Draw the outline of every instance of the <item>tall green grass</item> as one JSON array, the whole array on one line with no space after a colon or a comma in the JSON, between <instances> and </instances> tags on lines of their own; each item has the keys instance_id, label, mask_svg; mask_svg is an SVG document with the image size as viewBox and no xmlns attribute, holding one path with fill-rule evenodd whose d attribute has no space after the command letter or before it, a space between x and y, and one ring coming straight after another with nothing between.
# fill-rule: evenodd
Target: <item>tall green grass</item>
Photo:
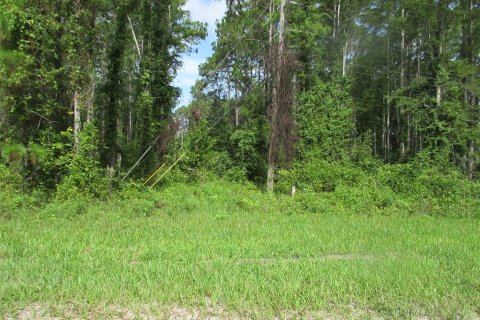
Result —
<instances>
[{"instance_id":1,"label":"tall green grass","mask_svg":"<svg viewBox=\"0 0 480 320\"><path fill-rule=\"evenodd\" d=\"M433 216L415 212L402 212L401 207L387 206L381 209L392 214L368 214L365 208L360 211L349 210L346 199L338 206L322 198L323 194L301 194L294 200L287 196L266 194L251 185L214 181L188 185L175 183L160 191L150 192L132 188L115 195L111 201L96 201L81 199L53 202L41 209L16 214L0 222L0 314L18 315L25 307L35 303L50 307L53 315L66 317L72 305L80 315L86 316L101 305L124 306L133 310L139 305L150 305L159 308L177 305L203 310L209 305L223 306L228 313L254 318L267 318L293 312L298 319L317 311L349 317L378 315L390 318L408 318L424 316L448 318L469 317L480 314L480 220L471 217Z\"/></svg>"}]
</instances>

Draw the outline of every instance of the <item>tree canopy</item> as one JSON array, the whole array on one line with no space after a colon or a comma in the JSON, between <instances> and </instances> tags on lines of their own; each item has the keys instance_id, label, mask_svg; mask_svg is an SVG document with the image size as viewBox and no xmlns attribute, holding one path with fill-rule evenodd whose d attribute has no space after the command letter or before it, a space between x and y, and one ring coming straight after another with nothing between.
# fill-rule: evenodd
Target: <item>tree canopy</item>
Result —
<instances>
[{"instance_id":1,"label":"tree canopy","mask_svg":"<svg viewBox=\"0 0 480 320\"><path fill-rule=\"evenodd\" d=\"M213 53L200 67L200 78L192 89L192 103L176 108L180 90L172 84L184 54L206 36L206 25L190 19L183 0L73 1L51 1L5 0L0 6L0 133L3 161L24 176L30 187L55 188L69 177L104 175L111 171L115 177L144 178L162 164L168 169L172 164L187 173L204 169L223 175L264 183L273 160L275 172L292 169L317 160L347 163L407 164L418 159L463 173L466 178L477 179L479 170L480 118L480 22L480 2L472 0L452 1L368 0L289 1L229 0L224 18L218 22ZM282 9L285 19L283 27L280 21Z\"/></svg>"}]
</instances>

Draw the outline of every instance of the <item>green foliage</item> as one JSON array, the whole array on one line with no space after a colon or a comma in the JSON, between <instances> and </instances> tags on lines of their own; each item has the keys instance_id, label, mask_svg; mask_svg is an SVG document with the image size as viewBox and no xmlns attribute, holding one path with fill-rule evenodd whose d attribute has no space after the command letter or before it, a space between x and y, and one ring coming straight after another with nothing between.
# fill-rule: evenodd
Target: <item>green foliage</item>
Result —
<instances>
[{"instance_id":1,"label":"green foliage","mask_svg":"<svg viewBox=\"0 0 480 320\"><path fill-rule=\"evenodd\" d=\"M331 160L340 160L348 158L348 154L350 143L350 139L354 125L352 121L353 105L349 91L349 85L344 78L335 78L331 81L327 82L319 82L310 90L300 95L298 109L296 113L299 139L298 149L301 157L306 158L310 152L314 152L316 157Z\"/></svg>"},{"instance_id":2,"label":"green foliage","mask_svg":"<svg viewBox=\"0 0 480 320\"><path fill-rule=\"evenodd\" d=\"M67 173L57 188L56 194L56 198L65 199L76 198L80 196L93 197L106 197L111 190L111 185L109 185L109 180L104 169L101 169L100 163L95 155L98 147L98 132L94 125L88 123L80 135L80 143L79 148L75 154L69 158L66 165Z\"/></svg>"},{"instance_id":3,"label":"green foliage","mask_svg":"<svg viewBox=\"0 0 480 320\"><path fill-rule=\"evenodd\" d=\"M37 170L32 172L33 184L35 186L39 186L47 190L55 190L57 185L68 172L68 167L71 161L73 155L72 152L73 148L72 133L70 130L58 133L59 134L46 129L39 139L39 144L44 148L45 156Z\"/></svg>"},{"instance_id":4,"label":"green foliage","mask_svg":"<svg viewBox=\"0 0 480 320\"><path fill-rule=\"evenodd\" d=\"M42 164L46 159L47 157L47 152L46 148L38 144L34 143L30 143L28 147L28 160L31 165L35 168Z\"/></svg>"},{"instance_id":5,"label":"green foliage","mask_svg":"<svg viewBox=\"0 0 480 320\"><path fill-rule=\"evenodd\" d=\"M355 165L368 172L374 172L383 164L381 160L375 156L374 151L373 141L375 137L372 138L371 132L367 130L367 132L356 137L352 142L349 153L350 161Z\"/></svg>"},{"instance_id":6,"label":"green foliage","mask_svg":"<svg viewBox=\"0 0 480 320\"><path fill-rule=\"evenodd\" d=\"M473 199L477 199L478 183L469 181L457 170L453 168L449 171L445 171L433 166L422 167L419 163L414 162L409 164L382 166L379 170L377 175L379 182L387 186L396 193L402 193L410 195L414 197L423 198L463 197Z\"/></svg>"},{"instance_id":7,"label":"green foliage","mask_svg":"<svg viewBox=\"0 0 480 320\"><path fill-rule=\"evenodd\" d=\"M233 131L230 137L231 142L232 158L236 167L245 172L250 179L252 179L256 176L263 176L266 171L266 160L264 154L259 152L266 144L265 138L267 135L267 128L263 119L258 120L251 120L247 121L239 128Z\"/></svg>"},{"instance_id":8,"label":"green foliage","mask_svg":"<svg viewBox=\"0 0 480 320\"><path fill-rule=\"evenodd\" d=\"M47 150L39 144L31 143L26 147L21 144L13 143L6 143L0 147L1 152L1 156L8 165L10 169L21 175L25 179L23 185L24 187L31 186L29 187L36 186L37 172L42 169L42 166L47 157Z\"/></svg>"},{"instance_id":9,"label":"green foliage","mask_svg":"<svg viewBox=\"0 0 480 320\"><path fill-rule=\"evenodd\" d=\"M188 11L183 10L184 1L129 0L119 6L111 1L50 1L34 4L28 1L7 0L0 3L0 134L2 140L13 141L31 149L32 153L23 155L24 164L19 166L32 185L53 189L70 172L79 171L71 167L74 156L73 142L68 136L74 121L79 131L90 120L100 129L103 146L99 149L103 157L95 153L95 159L114 165L121 154L126 166L131 165L152 141L153 137L163 132L166 127L179 90L172 85L176 72L181 65L180 56L205 35L206 29L203 24L191 20ZM133 45L132 31L136 34L138 43L142 43L141 58ZM144 91L152 99L146 102L139 98ZM144 164L146 170L150 170L154 160ZM124 134L122 128L128 126L128 134ZM4 150L11 157L15 157L15 153ZM73 114L72 110L75 103L77 113Z\"/></svg>"},{"instance_id":10,"label":"green foliage","mask_svg":"<svg viewBox=\"0 0 480 320\"><path fill-rule=\"evenodd\" d=\"M0 191L0 219L9 219L31 205L31 198L23 194L17 190L15 192L7 190L2 190L4 191Z\"/></svg>"},{"instance_id":11,"label":"green foliage","mask_svg":"<svg viewBox=\"0 0 480 320\"><path fill-rule=\"evenodd\" d=\"M318 45L318 39L327 39L331 34L330 27L325 19L327 16L322 12L309 0L300 0L295 6L289 6L287 18L288 29L288 37L289 47L296 49L297 58L299 63L298 69L298 84L300 89L310 89L318 79L318 71L322 69L327 62L320 58L326 54L327 45ZM330 6L326 4L325 7Z\"/></svg>"},{"instance_id":12,"label":"green foliage","mask_svg":"<svg viewBox=\"0 0 480 320\"><path fill-rule=\"evenodd\" d=\"M194 100L181 117L183 125L171 117L179 91L172 85L183 55L206 34L206 25L191 20L182 0L130 0L119 3L108 1L49 1L37 3L19 0L5 0L0 5L0 121L1 157L10 170L20 174L24 180L22 187L57 190L57 196L70 199L81 193L88 197L103 197L116 187L115 174L109 178L102 167L107 165L117 172L125 172L159 136L132 176L142 177L164 162L167 168L181 158L164 178L167 183L203 181L220 176L231 180L264 182L266 171L268 125L275 73L271 54L275 52L278 10L269 13L268 1L228 1L226 16L218 23L213 55L201 67L202 78L192 90ZM468 202L475 197L476 185L462 181L459 171L474 180L478 175L480 129L477 109L480 84L478 80L479 24L478 5L468 6L466 2L378 1L327 1L321 4L302 0L287 8L286 56L292 67L292 79L283 79L295 85L297 98L281 120L295 118L295 125L283 132L279 140L296 140L296 160L291 167L280 154L277 160L279 191L288 192L293 184L302 192L336 197L352 188L342 199L352 205L360 201L361 188L365 188L365 209L413 200L409 191L442 207L449 201ZM79 150L75 144L79 131L81 142Z\"/></svg>"},{"instance_id":13,"label":"green foliage","mask_svg":"<svg viewBox=\"0 0 480 320\"><path fill-rule=\"evenodd\" d=\"M233 181L240 181L245 179L246 169L239 166L233 161L227 151L218 147L219 141L208 132L209 125L206 119L202 118L196 123L191 123L189 132L178 142L178 138L172 149L171 157L167 158L171 164L181 157L181 159L175 166L177 177L167 178L170 181L194 181L199 180L204 181L215 177L226 177Z\"/></svg>"},{"instance_id":14,"label":"green foliage","mask_svg":"<svg viewBox=\"0 0 480 320\"><path fill-rule=\"evenodd\" d=\"M480 208L480 184L466 179L454 166L449 171L444 168L440 169L418 159L405 164L381 165L374 170L366 170L357 164L351 163L334 163L321 160L297 163L289 170L280 170L278 177L278 192L289 193L292 186L296 186L298 193L298 205L305 210L312 212L319 212L340 211L352 214L356 213L369 214L377 213L382 214L396 214L401 213L437 215L468 216L477 216Z\"/></svg>"},{"instance_id":15,"label":"green foliage","mask_svg":"<svg viewBox=\"0 0 480 320\"><path fill-rule=\"evenodd\" d=\"M15 212L22 208L27 197L23 194L23 180L20 174L17 172L12 171L12 170L0 163L0 218L8 218L12 217Z\"/></svg>"},{"instance_id":16,"label":"green foliage","mask_svg":"<svg viewBox=\"0 0 480 320\"><path fill-rule=\"evenodd\" d=\"M214 52L201 67L202 77L191 90L195 101L172 116L180 90L172 85L184 54L206 34L206 25L191 20L182 0L73 1L69 0L30 1L4 0L0 4L0 312L18 310L18 318L30 313L19 310L25 305L42 302L68 306L67 319L77 303L90 312L107 303L119 305L135 302L196 305L206 300L210 311L215 304L238 310L246 318L276 318L290 309L294 317L357 317L413 318L467 318L478 313L480 187L479 178L480 14L479 1L352 1L291 1L287 6L284 58L293 78L283 77L273 57L277 39L278 3L263 0L227 1L227 14L218 24ZM265 193L251 183L265 180L268 130L273 92L281 99L281 142L296 136L295 162L287 163L280 155L276 161L277 194ZM159 164L165 165L145 187L143 181L120 183L117 174L134 164L146 149L150 151L133 174L140 178ZM310 311L333 308L334 316ZM291 105L289 89L295 87L297 98ZM340 306L346 306L350 313L343 314ZM295 185L297 194L287 196ZM149 188L161 176L161 183Z\"/></svg>"},{"instance_id":17,"label":"green foliage","mask_svg":"<svg viewBox=\"0 0 480 320\"><path fill-rule=\"evenodd\" d=\"M38 167L45 160L47 156L47 152L45 148L41 145L34 143L30 143L27 148L20 144L12 144L6 143L1 148L1 154L4 160L8 163L12 165L16 165L21 166L29 164L34 167Z\"/></svg>"},{"instance_id":18,"label":"green foliage","mask_svg":"<svg viewBox=\"0 0 480 320\"><path fill-rule=\"evenodd\" d=\"M354 186L359 184L361 180L367 179L367 175L359 169L349 164L343 164L321 160L307 161L295 164L291 170L283 170L279 172L278 187L280 192L289 192L292 185L296 186L299 190L311 192L333 192L339 184L344 184Z\"/></svg>"},{"instance_id":19,"label":"green foliage","mask_svg":"<svg viewBox=\"0 0 480 320\"><path fill-rule=\"evenodd\" d=\"M26 189L24 180L20 173L0 163L0 218L10 219L21 212L28 212L29 210L33 210L41 205L41 201L45 200L43 196L40 192L28 192Z\"/></svg>"},{"instance_id":20,"label":"green foliage","mask_svg":"<svg viewBox=\"0 0 480 320\"><path fill-rule=\"evenodd\" d=\"M117 132L117 123L119 115L121 99L124 91L118 89L123 86L123 79L122 74L124 58L123 56L129 35L127 27L127 19L128 13L135 9L138 1L127 1L118 8L114 26L114 30L112 40L109 47L108 56L108 65L106 79L102 92L106 96L102 102L104 114L103 120L104 120L103 129L104 135L103 140L105 147L103 157L103 163L112 167L115 166L118 151Z\"/></svg>"},{"instance_id":21,"label":"green foliage","mask_svg":"<svg viewBox=\"0 0 480 320\"><path fill-rule=\"evenodd\" d=\"M22 166L24 162L27 153L26 149L23 145L13 143L15 144L4 144L2 147L1 154L3 158L6 162L16 166L17 167Z\"/></svg>"}]
</instances>

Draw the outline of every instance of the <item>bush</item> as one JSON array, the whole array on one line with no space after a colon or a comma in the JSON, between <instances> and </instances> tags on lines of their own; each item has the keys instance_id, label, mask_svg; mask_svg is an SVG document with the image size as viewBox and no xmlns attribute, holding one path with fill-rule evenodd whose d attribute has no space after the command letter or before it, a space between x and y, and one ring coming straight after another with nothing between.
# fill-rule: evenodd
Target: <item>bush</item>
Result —
<instances>
[{"instance_id":1,"label":"bush","mask_svg":"<svg viewBox=\"0 0 480 320\"><path fill-rule=\"evenodd\" d=\"M333 192L341 184L349 186L354 186L364 179L368 179L367 175L361 170L351 165L347 164L319 160L317 161L306 161L302 163L294 165L293 169L289 170L281 170L278 174L278 179L277 190L286 193L290 192L292 186L296 186L299 191L318 192Z\"/></svg>"},{"instance_id":2,"label":"bush","mask_svg":"<svg viewBox=\"0 0 480 320\"><path fill-rule=\"evenodd\" d=\"M379 183L386 186L396 193L405 193L407 194L411 192L415 189L415 193L421 191L423 194L423 190L419 190L421 186L414 185L415 183L416 176L418 173L415 169L411 164L401 164L389 165L387 164L380 167L376 175Z\"/></svg>"},{"instance_id":3,"label":"bush","mask_svg":"<svg viewBox=\"0 0 480 320\"><path fill-rule=\"evenodd\" d=\"M56 198L61 199L66 199L75 198L81 195L88 197L104 198L111 192L111 183L110 179L107 175L105 169L102 169L100 164L96 159L95 155L97 148L96 144L98 133L96 128L91 124L87 124L80 135L80 143L79 150L65 161L68 172L57 187Z\"/></svg>"},{"instance_id":4,"label":"bush","mask_svg":"<svg viewBox=\"0 0 480 320\"><path fill-rule=\"evenodd\" d=\"M26 200L30 200L21 193L9 193L4 191L0 191L0 217L6 218L10 218L20 210L26 205Z\"/></svg>"},{"instance_id":5,"label":"bush","mask_svg":"<svg viewBox=\"0 0 480 320\"><path fill-rule=\"evenodd\" d=\"M10 218L15 214L38 206L39 202L43 199L43 194L38 192L34 192L30 194L25 193L23 189L23 180L21 176L18 172L15 172L0 163L0 217L6 218Z\"/></svg>"},{"instance_id":6,"label":"bush","mask_svg":"<svg viewBox=\"0 0 480 320\"><path fill-rule=\"evenodd\" d=\"M23 145L19 144L4 144L2 147L1 154L4 160L13 165L14 164L19 165L21 166L27 153L26 149Z\"/></svg>"},{"instance_id":7,"label":"bush","mask_svg":"<svg viewBox=\"0 0 480 320\"><path fill-rule=\"evenodd\" d=\"M416 159L410 163L390 165L382 165L375 169L370 168L364 169L359 163L329 162L322 160L311 160L295 164L291 170L279 170L277 190L283 193L290 193L292 184L297 186L298 193L296 201L297 209L309 212L337 212L341 211L368 214L373 213L390 214L396 212L407 212L411 214L445 215L460 216L480 216L480 183L467 180L460 172L451 168L439 168L426 163L421 159Z\"/></svg>"},{"instance_id":8,"label":"bush","mask_svg":"<svg viewBox=\"0 0 480 320\"><path fill-rule=\"evenodd\" d=\"M23 185L23 180L20 174L16 172L14 172L4 165L0 163L0 190L2 190L8 192L17 192L21 190Z\"/></svg>"},{"instance_id":9,"label":"bush","mask_svg":"<svg viewBox=\"0 0 480 320\"><path fill-rule=\"evenodd\" d=\"M260 120L252 120L250 119L243 123L241 127L233 131L230 137L230 144L232 146L232 157L235 167L239 169L238 172L242 171L245 178L246 177L253 177L259 173L263 173L266 172L266 159L260 151L267 144L265 138L268 132L264 122Z\"/></svg>"}]
</instances>

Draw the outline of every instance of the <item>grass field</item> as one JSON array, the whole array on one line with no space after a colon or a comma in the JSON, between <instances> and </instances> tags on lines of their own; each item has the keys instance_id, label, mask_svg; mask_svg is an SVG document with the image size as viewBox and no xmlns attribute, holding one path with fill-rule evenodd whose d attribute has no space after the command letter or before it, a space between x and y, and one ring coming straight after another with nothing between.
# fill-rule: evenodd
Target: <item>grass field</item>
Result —
<instances>
[{"instance_id":1,"label":"grass field","mask_svg":"<svg viewBox=\"0 0 480 320\"><path fill-rule=\"evenodd\" d=\"M480 318L480 219L469 218L433 217L420 214L369 215L330 212L318 214L294 209L289 198L269 195L249 187L231 184L207 183L193 186L175 185L147 196L133 192L114 201L54 203L33 213L21 213L0 221L0 316L15 318L40 318L45 317L130 318L134 316L180 319L215 317L221 318L379 318Z\"/></svg>"}]
</instances>

